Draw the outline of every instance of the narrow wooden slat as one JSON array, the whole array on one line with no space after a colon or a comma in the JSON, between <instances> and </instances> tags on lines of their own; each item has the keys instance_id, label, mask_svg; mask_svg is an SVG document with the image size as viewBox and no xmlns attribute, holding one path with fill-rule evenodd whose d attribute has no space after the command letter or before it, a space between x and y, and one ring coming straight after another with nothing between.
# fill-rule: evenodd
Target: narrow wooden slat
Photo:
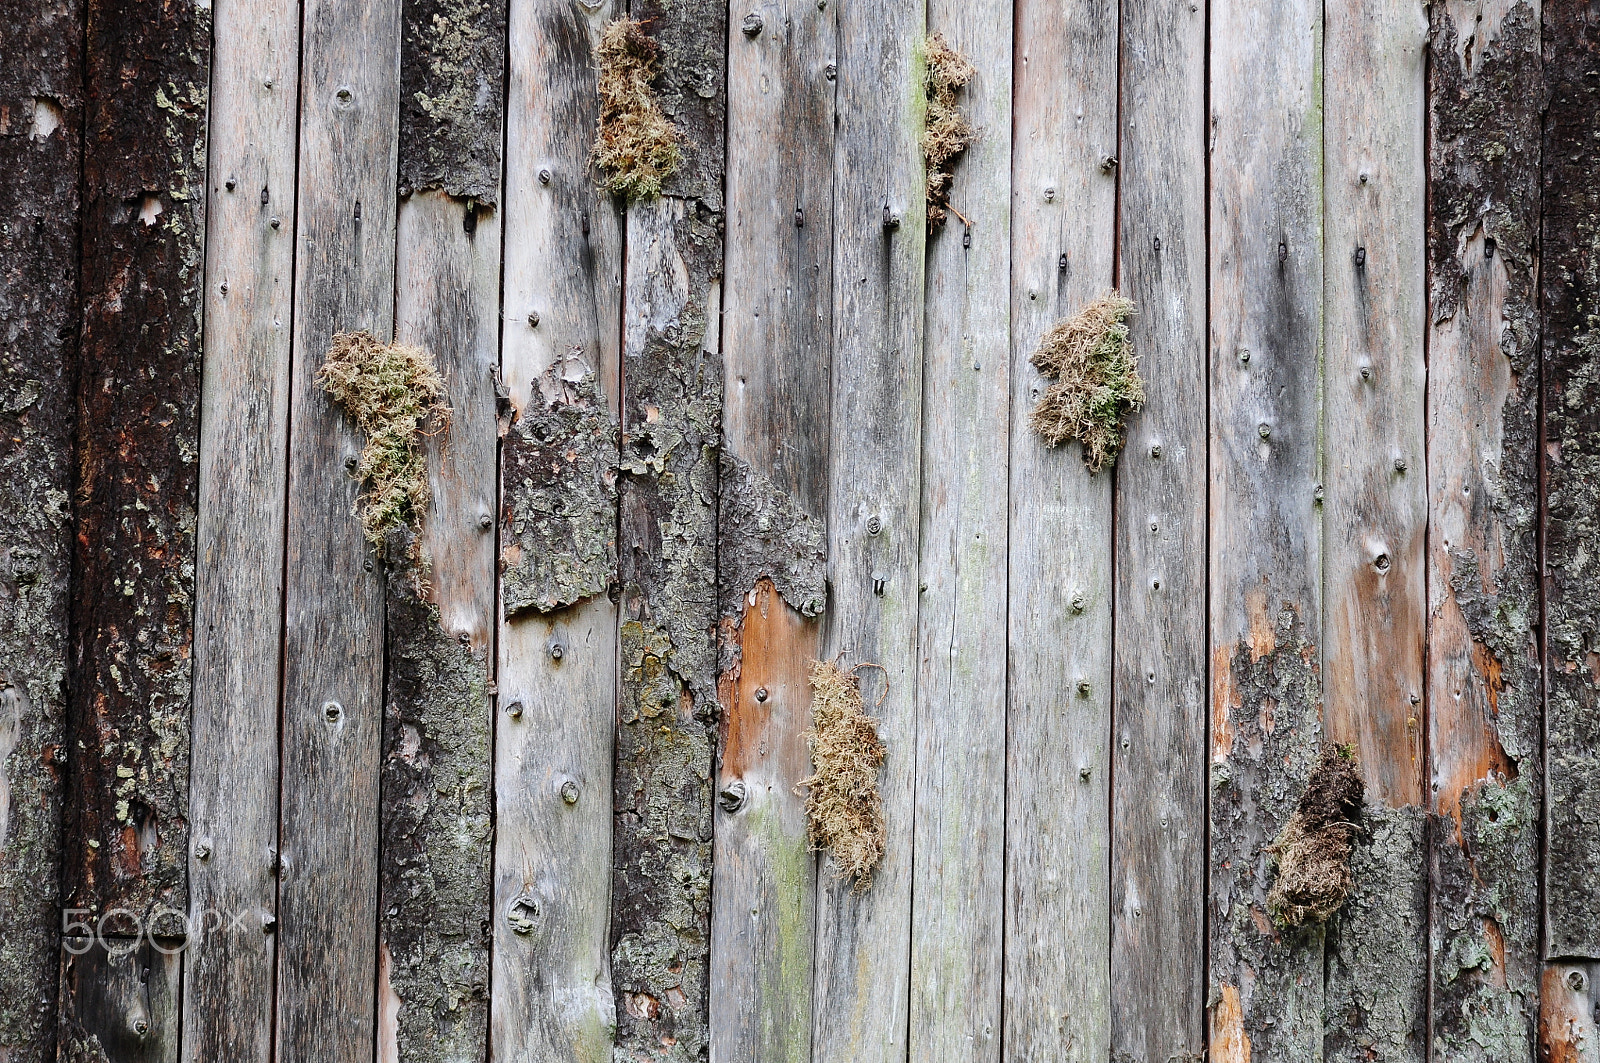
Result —
<instances>
[{"instance_id":1,"label":"narrow wooden slat","mask_svg":"<svg viewBox=\"0 0 1600 1063\"><path fill-rule=\"evenodd\" d=\"M548 615L501 616L497 640L499 705L495 750L496 838L490 1054L497 1060L570 1059L584 1063L610 1063L615 1018L608 963L612 754L616 701L616 604L603 594ZM598 111L592 55L602 28L617 12L609 1L588 9L556 0L517 0L511 5L507 113L502 371L514 410L523 417L539 394L537 381L550 365L576 347L614 413L618 399L622 234L616 210L593 180L586 160ZM517 484L502 483L502 511L515 501Z\"/></svg>"},{"instance_id":2,"label":"narrow wooden slat","mask_svg":"<svg viewBox=\"0 0 1600 1063\"><path fill-rule=\"evenodd\" d=\"M1211 1055L1218 1060L1316 1061L1322 1056L1323 953L1321 928L1282 933L1272 922L1265 901L1276 872L1266 851L1289 819L1319 752L1322 525L1318 503L1321 475L1322 245L1321 4L1222 0L1211 8L1210 374L1210 562L1211 730L1209 924Z\"/></svg>"},{"instance_id":3,"label":"narrow wooden slat","mask_svg":"<svg viewBox=\"0 0 1600 1063\"><path fill-rule=\"evenodd\" d=\"M1005 910L1007 451L1008 447L1012 36L1012 3L930 0L927 26L972 60L977 73L958 96L961 108L984 134L955 164L950 201L971 226L952 213L944 229L929 238L925 316L915 795L911 941L910 1059L999 1061L1001 1053L1002 950Z\"/></svg>"},{"instance_id":4,"label":"narrow wooden slat","mask_svg":"<svg viewBox=\"0 0 1600 1063\"><path fill-rule=\"evenodd\" d=\"M110 943L89 938L67 938L63 940L59 1055L51 1057L67 1063L176 1063L179 1057L182 954L170 943L165 951L150 941Z\"/></svg>"},{"instance_id":5,"label":"narrow wooden slat","mask_svg":"<svg viewBox=\"0 0 1600 1063\"><path fill-rule=\"evenodd\" d=\"M817 521L826 519L832 327L832 235L835 11L808 0L778 0L751 7L761 24L748 34L740 11L728 28L727 209L722 328L725 379L724 448ZM723 546L718 563L721 631L720 697L724 710L716 790L710 986L710 1047L715 1060L809 1062L816 885L799 782L811 773L804 732L809 725L808 663L819 654L820 623L785 603L773 586L740 586L732 555L754 547L741 541ZM719 538L729 535L728 490L723 483ZM758 576L786 559L762 554Z\"/></svg>"},{"instance_id":6,"label":"narrow wooden slat","mask_svg":"<svg viewBox=\"0 0 1600 1063\"><path fill-rule=\"evenodd\" d=\"M0 275L0 511L8 515L0 527L0 1055L12 1063L44 1063L55 1058L56 995L60 969L61 793L70 601L72 456L76 334L79 319L77 235L83 111L83 10L77 0L17 1L0 4L0 41L8 58L0 67L0 187L0 260L6 264Z\"/></svg>"},{"instance_id":7,"label":"narrow wooden slat","mask_svg":"<svg viewBox=\"0 0 1600 1063\"><path fill-rule=\"evenodd\" d=\"M1426 638L1425 241L1424 49L1428 17L1420 2L1356 4L1327 9L1325 32L1325 368L1324 417L1329 429L1325 466L1324 537L1324 740L1352 745L1366 786L1365 832L1353 860L1356 888L1328 932L1324 1056L1331 1060L1423 1060L1426 1054L1428 909L1424 827L1424 658Z\"/></svg>"},{"instance_id":8,"label":"narrow wooden slat","mask_svg":"<svg viewBox=\"0 0 1600 1063\"><path fill-rule=\"evenodd\" d=\"M1600 1023L1596 1020L1595 978L1600 975L1600 964L1573 961L1552 963L1545 967L1539 988L1538 1041L1538 1058L1546 1063L1600 1063Z\"/></svg>"},{"instance_id":9,"label":"narrow wooden slat","mask_svg":"<svg viewBox=\"0 0 1600 1063\"><path fill-rule=\"evenodd\" d=\"M1121 289L1137 306L1129 331L1149 398L1132 422L1116 475L1111 914L1112 1058L1156 1062L1197 1060L1204 1050L1205 684L1206 386L1205 17L1198 5L1133 0L1122 8L1119 244Z\"/></svg>"},{"instance_id":10,"label":"narrow wooden slat","mask_svg":"<svg viewBox=\"0 0 1600 1063\"><path fill-rule=\"evenodd\" d=\"M827 542L831 587L821 647L823 658L879 665L863 671L863 691L888 755L879 778L888 843L869 890L859 894L826 857L819 861L812 1057L819 1063L867 1063L905 1058L907 1047L916 710L917 572L926 233L924 175L919 142L923 111L917 46L927 28L922 0L890 7L847 0L838 5L836 132L834 157L831 438L845 444L829 450Z\"/></svg>"},{"instance_id":11,"label":"narrow wooden slat","mask_svg":"<svg viewBox=\"0 0 1600 1063\"><path fill-rule=\"evenodd\" d=\"M383 583L374 551L365 543L355 509L358 482L346 471L364 442L346 417L336 410L315 379L335 332L365 329L382 341L391 338L394 305L395 169L399 100L400 15L396 6L373 7L350 0L315 0L304 7L288 505L285 678L282 720L280 929L276 1031L278 1060L356 1063L373 1059L377 962L378 822L383 650Z\"/></svg>"},{"instance_id":12,"label":"narrow wooden slat","mask_svg":"<svg viewBox=\"0 0 1600 1063\"><path fill-rule=\"evenodd\" d=\"M1047 449L1028 424L1029 415L1048 382L1028 361L1046 331L1112 285L1114 275L1116 199L1117 105L1118 4L1097 0L1062 5L1025 0L1016 7L1015 110L1012 172L1010 493L1005 1008L1005 1058L1107 1058L1110 1049L1111 837L1111 722L1112 472L1088 473L1078 443Z\"/></svg>"},{"instance_id":13,"label":"narrow wooden slat","mask_svg":"<svg viewBox=\"0 0 1600 1063\"><path fill-rule=\"evenodd\" d=\"M1541 290L1545 453L1545 548L1548 694L1546 762L1548 766L1545 901L1547 956L1600 959L1600 726L1600 660L1593 635L1600 620L1600 601L1595 554L1600 547L1600 485L1595 482L1600 466L1600 334L1596 330L1595 300L1600 297L1600 191L1593 177L1600 158L1600 113L1596 93L1600 70L1600 25L1586 4L1552 2L1545 12L1545 78L1550 94L1544 121Z\"/></svg>"},{"instance_id":14,"label":"narrow wooden slat","mask_svg":"<svg viewBox=\"0 0 1600 1063\"><path fill-rule=\"evenodd\" d=\"M186 831L201 332L206 113L211 21L209 5L193 0L157 7L125 0L88 3L82 245L83 324L78 391L77 478L73 511L76 541L69 717L70 787L65 906L103 913L118 907L132 914L107 923L107 933L134 933L132 917L146 918L159 906L186 906Z\"/></svg>"},{"instance_id":15,"label":"narrow wooden slat","mask_svg":"<svg viewBox=\"0 0 1600 1063\"><path fill-rule=\"evenodd\" d=\"M1432 1044L1435 1059L1532 1061L1540 964L1539 859L1542 717L1537 633L1538 320L1536 282L1542 82L1539 9L1517 0L1467 6L1435 5L1430 9L1430 126L1428 248L1430 274L1428 411L1429 569L1428 719L1430 778Z\"/></svg>"},{"instance_id":16,"label":"narrow wooden slat","mask_svg":"<svg viewBox=\"0 0 1600 1063\"><path fill-rule=\"evenodd\" d=\"M280 683L295 211L299 23L297 8L280 0L253 0L217 10L208 158L205 337L201 401L194 659L193 762L190 784L190 924L195 938L184 965L183 1048L185 1060L265 1063L272 1058L274 935L263 930L276 918Z\"/></svg>"}]
</instances>

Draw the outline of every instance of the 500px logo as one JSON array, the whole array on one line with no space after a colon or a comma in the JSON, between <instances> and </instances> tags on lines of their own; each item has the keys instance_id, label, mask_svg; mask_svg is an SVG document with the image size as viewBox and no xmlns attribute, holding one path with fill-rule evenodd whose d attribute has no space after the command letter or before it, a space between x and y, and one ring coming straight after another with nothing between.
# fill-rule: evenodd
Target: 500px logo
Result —
<instances>
[{"instance_id":1,"label":"500px logo","mask_svg":"<svg viewBox=\"0 0 1600 1063\"><path fill-rule=\"evenodd\" d=\"M276 925L275 916L262 911L225 912L211 907L194 916L167 906L159 906L144 915L122 907L110 909L96 917L92 909L70 908L62 911L63 948L70 954L82 955L97 945L113 955L125 955L137 949L147 940L153 948L165 955L174 955L202 944L209 935L243 932L273 933Z\"/></svg>"}]
</instances>

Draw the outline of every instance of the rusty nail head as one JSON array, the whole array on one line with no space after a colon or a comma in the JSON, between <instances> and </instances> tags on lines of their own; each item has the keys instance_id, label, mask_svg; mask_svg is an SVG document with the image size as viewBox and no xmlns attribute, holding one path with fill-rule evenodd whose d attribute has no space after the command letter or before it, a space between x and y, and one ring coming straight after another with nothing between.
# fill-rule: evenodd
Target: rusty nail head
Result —
<instances>
[{"instance_id":1,"label":"rusty nail head","mask_svg":"<svg viewBox=\"0 0 1600 1063\"><path fill-rule=\"evenodd\" d=\"M269 224L271 228L275 230L279 229L281 226L281 219L275 216L270 218Z\"/></svg>"},{"instance_id":2,"label":"rusty nail head","mask_svg":"<svg viewBox=\"0 0 1600 1063\"><path fill-rule=\"evenodd\" d=\"M1363 364L1360 369L1360 375L1363 380L1370 380L1372 376L1372 370L1370 365Z\"/></svg>"},{"instance_id":3,"label":"rusty nail head","mask_svg":"<svg viewBox=\"0 0 1600 1063\"><path fill-rule=\"evenodd\" d=\"M529 326L534 328L538 327L540 320L540 314L536 311L530 311L527 318Z\"/></svg>"},{"instance_id":4,"label":"rusty nail head","mask_svg":"<svg viewBox=\"0 0 1600 1063\"><path fill-rule=\"evenodd\" d=\"M761 687L756 690L754 695L756 702L764 702L768 700L769 694L765 687Z\"/></svg>"},{"instance_id":5,"label":"rusty nail head","mask_svg":"<svg viewBox=\"0 0 1600 1063\"><path fill-rule=\"evenodd\" d=\"M1583 973L1577 970L1574 970L1569 973L1567 981L1571 989L1578 992L1582 992L1585 987L1585 979Z\"/></svg>"},{"instance_id":6,"label":"rusty nail head","mask_svg":"<svg viewBox=\"0 0 1600 1063\"><path fill-rule=\"evenodd\" d=\"M745 16L742 25L742 31L748 37L755 37L761 32L764 22L760 14L756 12L751 12Z\"/></svg>"},{"instance_id":7,"label":"rusty nail head","mask_svg":"<svg viewBox=\"0 0 1600 1063\"><path fill-rule=\"evenodd\" d=\"M338 89L336 94L339 100L347 102L351 99L352 95L351 90L347 87L342 87Z\"/></svg>"},{"instance_id":8,"label":"rusty nail head","mask_svg":"<svg viewBox=\"0 0 1600 1063\"><path fill-rule=\"evenodd\" d=\"M548 645L548 652L552 659L556 660L560 660L564 658L565 648L564 642L558 637L552 637Z\"/></svg>"},{"instance_id":9,"label":"rusty nail head","mask_svg":"<svg viewBox=\"0 0 1600 1063\"><path fill-rule=\"evenodd\" d=\"M149 1032L150 1025L147 1019L141 1016L135 1019L132 1025L133 1030L136 1035L142 1038Z\"/></svg>"},{"instance_id":10,"label":"rusty nail head","mask_svg":"<svg viewBox=\"0 0 1600 1063\"><path fill-rule=\"evenodd\" d=\"M878 515L874 514L869 517L866 523L866 528L869 534L875 536L881 533L883 526L882 518Z\"/></svg>"},{"instance_id":11,"label":"rusty nail head","mask_svg":"<svg viewBox=\"0 0 1600 1063\"><path fill-rule=\"evenodd\" d=\"M1401 457L1397 457L1394 461L1394 469L1398 472L1404 472L1408 469L1408 464L1405 458Z\"/></svg>"},{"instance_id":12,"label":"rusty nail head","mask_svg":"<svg viewBox=\"0 0 1600 1063\"><path fill-rule=\"evenodd\" d=\"M1391 561L1388 553L1379 553L1375 559L1374 564L1380 573L1384 573L1388 571L1391 566Z\"/></svg>"},{"instance_id":13,"label":"rusty nail head","mask_svg":"<svg viewBox=\"0 0 1600 1063\"><path fill-rule=\"evenodd\" d=\"M1354 259L1357 266L1364 266L1366 259L1366 249L1363 247L1356 247Z\"/></svg>"},{"instance_id":14,"label":"rusty nail head","mask_svg":"<svg viewBox=\"0 0 1600 1063\"><path fill-rule=\"evenodd\" d=\"M579 789L577 785L574 781L569 779L563 782L560 788L560 794L563 801L569 805L575 805L579 799Z\"/></svg>"},{"instance_id":15,"label":"rusty nail head","mask_svg":"<svg viewBox=\"0 0 1600 1063\"><path fill-rule=\"evenodd\" d=\"M1251 351L1247 348L1240 348L1237 355L1240 362L1244 364L1248 364L1251 358Z\"/></svg>"},{"instance_id":16,"label":"rusty nail head","mask_svg":"<svg viewBox=\"0 0 1600 1063\"><path fill-rule=\"evenodd\" d=\"M212 847L209 839L203 839L196 843L194 854L199 861L204 861L208 860L212 853Z\"/></svg>"},{"instance_id":17,"label":"rusty nail head","mask_svg":"<svg viewBox=\"0 0 1600 1063\"><path fill-rule=\"evenodd\" d=\"M825 68L825 76L827 80L831 81L835 80L837 73L837 68L835 63L828 63ZM819 2L819 9L823 6Z\"/></svg>"},{"instance_id":18,"label":"rusty nail head","mask_svg":"<svg viewBox=\"0 0 1600 1063\"><path fill-rule=\"evenodd\" d=\"M1070 606L1072 613L1081 613L1085 607L1085 598L1080 594L1075 594L1071 599Z\"/></svg>"},{"instance_id":19,"label":"rusty nail head","mask_svg":"<svg viewBox=\"0 0 1600 1063\"><path fill-rule=\"evenodd\" d=\"M225 187L227 191L231 192L235 190L237 182L235 177L231 176L225 180Z\"/></svg>"},{"instance_id":20,"label":"rusty nail head","mask_svg":"<svg viewBox=\"0 0 1600 1063\"><path fill-rule=\"evenodd\" d=\"M730 813L736 812L744 805L747 794L745 784L740 780L736 779L729 782L719 793L719 802L724 811Z\"/></svg>"},{"instance_id":21,"label":"rusty nail head","mask_svg":"<svg viewBox=\"0 0 1600 1063\"><path fill-rule=\"evenodd\" d=\"M1047 186L1044 190L1044 197L1047 202L1053 201L1056 193L1054 186Z\"/></svg>"},{"instance_id":22,"label":"rusty nail head","mask_svg":"<svg viewBox=\"0 0 1600 1063\"><path fill-rule=\"evenodd\" d=\"M1117 167L1118 163L1118 159L1112 155L1105 155L1101 161L1101 167L1103 171L1109 172Z\"/></svg>"},{"instance_id":23,"label":"rusty nail head","mask_svg":"<svg viewBox=\"0 0 1600 1063\"><path fill-rule=\"evenodd\" d=\"M491 514L487 512L482 512L478 518L478 525L480 529L486 531L491 529L493 525L493 518Z\"/></svg>"},{"instance_id":24,"label":"rusty nail head","mask_svg":"<svg viewBox=\"0 0 1600 1063\"><path fill-rule=\"evenodd\" d=\"M1163 453L1161 444L1157 443L1152 443L1149 449L1149 454L1152 459L1160 459Z\"/></svg>"},{"instance_id":25,"label":"rusty nail head","mask_svg":"<svg viewBox=\"0 0 1600 1063\"><path fill-rule=\"evenodd\" d=\"M1081 781L1088 781L1091 776L1091 769L1086 766L1080 768L1079 775Z\"/></svg>"},{"instance_id":26,"label":"rusty nail head","mask_svg":"<svg viewBox=\"0 0 1600 1063\"><path fill-rule=\"evenodd\" d=\"M357 456L352 455L347 457L344 464L347 471L354 472L358 468L359 460Z\"/></svg>"},{"instance_id":27,"label":"rusty nail head","mask_svg":"<svg viewBox=\"0 0 1600 1063\"><path fill-rule=\"evenodd\" d=\"M336 722L341 716L343 711L342 707L338 702L330 700L324 703L323 708L323 713L327 721L331 723Z\"/></svg>"},{"instance_id":28,"label":"rusty nail head","mask_svg":"<svg viewBox=\"0 0 1600 1063\"><path fill-rule=\"evenodd\" d=\"M1077 690L1080 696L1088 696L1091 692L1091 686L1089 682L1086 678L1080 678L1077 684Z\"/></svg>"},{"instance_id":29,"label":"rusty nail head","mask_svg":"<svg viewBox=\"0 0 1600 1063\"><path fill-rule=\"evenodd\" d=\"M1360 183L1365 184L1370 180L1370 174L1363 170L1359 175L1359 179Z\"/></svg>"},{"instance_id":30,"label":"rusty nail head","mask_svg":"<svg viewBox=\"0 0 1600 1063\"><path fill-rule=\"evenodd\" d=\"M1258 427L1258 433L1261 439L1265 440L1270 438L1271 434L1271 427L1267 422L1261 422Z\"/></svg>"},{"instance_id":31,"label":"rusty nail head","mask_svg":"<svg viewBox=\"0 0 1600 1063\"><path fill-rule=\"evenodd\" d=\"M551 178L551 171L547 168L540 168L538 175L538 180L543 185L549 185Z\"/></svg>"},{"instance_id":32,"label":"rusty nail head","mask_svg":"<svg viewBox=\"0 0 1600 1063\"><path fill-rule=\"evenodd\" d=\"M513 700L507 707L507 712L510 717L514 719L520 719L523 713L523 703L519 700Z\"/></svg>"}]
</instances>

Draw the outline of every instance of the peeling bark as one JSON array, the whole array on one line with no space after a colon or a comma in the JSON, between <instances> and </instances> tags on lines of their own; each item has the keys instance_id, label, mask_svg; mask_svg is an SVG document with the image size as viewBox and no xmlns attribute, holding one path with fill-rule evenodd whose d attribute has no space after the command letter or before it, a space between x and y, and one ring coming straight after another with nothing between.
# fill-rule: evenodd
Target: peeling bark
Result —
<instances>
[{"instance_id":1,"label":"peeling bark","mask_svg":"<svg viewBox=\"0 0 1600 1063\"><path fill-rule=\"evenodd\" d=\"M741 617L746 607L745 600L760 580L767 577L790 606L810 619L820 615L825 607L826 587L825 529L772 481L759 474L738 457L725 453L721 457L717 524L718 546L717 562L721 586L720 614L724 619Z\"/></svg>"},{"instance_id":2,"label":"peeling bark","mask_svg":"<svg viewBox=\"0 0 1600 1063\"><path fill-rule=\"evenodd\" d=\"M405 0L403 18L399 170L400 196L436 187L456 197L494 205L498 201L500 179L507 7L487 0Z\"/></svg>"},{"instance_id":3,"label":"peeling bark","mask_svg":"<svg viewBox=\"0 0 1600 1063\"><path fill-rule=\"evenodd\" d=\"M155 6L124 0L96 0L89 5L82 259L83 321L78 417L72 673L69 715L71 758L66 905L98 913L120 907L144 917L161 905L185 909L191 624L197 494L206 119L210 52L210 4L190 0ZM105 932L133 932L133 925L111 919Z\"/></svg>"}]
</instances>

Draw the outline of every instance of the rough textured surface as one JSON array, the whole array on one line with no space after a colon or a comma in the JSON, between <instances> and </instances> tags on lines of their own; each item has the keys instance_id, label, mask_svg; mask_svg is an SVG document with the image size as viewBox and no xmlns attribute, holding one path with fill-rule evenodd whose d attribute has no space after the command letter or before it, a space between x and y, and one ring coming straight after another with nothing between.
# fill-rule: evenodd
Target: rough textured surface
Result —
<instances>
[{"instance_id":1,"label":"rough textured surface","mask_svg":"<svg viewBox=\"0 0 1600 1063\"><path fill-rule=\"evenodd\" d=\"M101 911L118 906L143 915L160 903L184 908L192 595L197 492L206 117L210 43L210 5L194 0L155 6L127 0L89 3L83 179L83 343L79 378L71 699L68 906Z\"/></svg>"},{"instance_id":2,"label":"rough textured surface","mask_svg":"<svg viewBox=\"0 0 1600 1063\"><path fill-rule=\"evenodd\" d=\"M1600 163L1600 24L1591 5L1551 2L1546 9L1545 66L1550 95L1544 128L1544 163L1542 297L1544 347L1547 601L1549 806L1546 895L1549 956L1600 959L1600 265L1600 185L1594 178Z\"/></svg>"},{"instance_id":3,"label":"rough textured surface","mask_svg":"<svg viewBox=\"0 0 1600 1063\"><path fill-rule=\"evenodd\" d=\"M1342 906L1352 887L1350 867L1355 838L1359 834L1365 787L1355 769L1354 758L1348 747L1323 745L1321 757L1297 803L1296 809L1271 849L1277 871L1268 898L1268 910L1280 927L1297 928L1325 920Z\"/></svg>"},{"instance_id":4,"label":"rough textured surface","mask_svg":"<svg viewBox=\"0 0 1600 1063\"><path fill-rule=\"evenodd\" d=\"M595 376L576 356L550 365L535 386L524 411L505 436L502 452L503 501L501 558L502 604L507 617L532 609L547 613L604 592L616 577L617 425L598 389Z\"/></svg>"},{"instance_id":5,"label":"rough textured surface","mask_svg":"<svg viewBox=\"0 0 1600 1063\"><path fill-rule=\"evenodd\" d=\"M178 1063L180 1039L179 1010L181 953L159 950L151 942L121 943L111 949L85 938L68 938L60 966L61 982L60 1041L58 1063Z\"/></svg>"},{"instance_id":6,"label":"rough textured surface","mask_svg":"<svg viewBox=\"0 0 1600 1063\"><path fill-rule=\"evenodd\" d=\"M741 618L746 607L745 600L762 578L769 578L787 603L808 618L819 616L826 605L825 529L772 481L759 474L740 458L725 452L721 455L717 522L720 613L723 618Z\"/></svg>"},{"instance_id":7,"label":"rough textured surface","mask_svg":"<svg viewBox=\"0 0 1600 1063\"><path fill-rule=\"evenodd\" d=\"M74 362L78 344L78 186L82 108L82 7L76 0L9 0L0 7L0 136L0 282L0 511L7 515L0 525L0 1057L12 1063L43 1063L55 1056L54 1009L58 971L61 768L68 635Z\"/></svg>"},{"instance_id":8,"label":"rough textured surface","mask_svg":"<svg viewBox=\"0 0 1600 1063\"><path fill-rule=\"evenodd\" d=\"M438 187L453 196L489 204L497 203L501 168L500 154L506 38L506 5L485 0L406 0L403 10L399 168L401 195Z\"/></svg>"}]
</instances>

